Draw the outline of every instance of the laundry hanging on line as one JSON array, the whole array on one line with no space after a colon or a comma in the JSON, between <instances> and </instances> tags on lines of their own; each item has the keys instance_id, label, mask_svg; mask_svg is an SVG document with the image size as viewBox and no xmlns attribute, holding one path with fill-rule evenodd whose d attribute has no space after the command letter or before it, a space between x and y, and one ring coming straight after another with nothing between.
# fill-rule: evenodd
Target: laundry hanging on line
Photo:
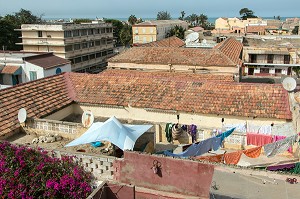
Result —
<instances>
[{"instance_id":1,"label":"laundry hanging on line","mask_svg":"<svg viewBox=\"0 0 300 199\"><path fill-rule=\"evenodd\" d=\"M231 130L229 129L235 128L235 131L243 133L246 133L247 132L246 123L241 123L239 124L224 124L224 125L223 127L227 130Z\"/></svg>"},{"instance_id":2,"label":"laundry hanging on line","mask_svg":"<svg viewBox=\"0 0 300 199\"><path fill-rule=\"evenodd\" d=\"M260 134L271 135L272 131L272 127L270 123L270 125L262 125L260 126L254 125L250 123L248 123L247 126L247 133L253 133Z\"/></svg>"},{"instance_id":3,"label":"laundry hanging on line","mask_svg":"<svg viewBox=\"0 0 300 199\"><path fill-rule=\"evenodd\" d=\"M271 135L260 134L252 133L248 133L246 134L247 140L247 145L264 146L262 145L268 144L273 142L273 139Z\"/></svg>"},{"instance_id":4,"label":"laundry hanging on line","mask_svg":"<svg viewBox=\"0 0 300 199\"><path fill-rule=\"evenodd\" d=\"M223 133L215 137L212 137L202 141L197 144L195 143L193 144L184 151L180 153L176 154L172 153L168 151L164 151L164 154L168 156L179 157L183 157L198 156L208 152L209 151L213 149L215 151L219 149L221 145L223 140L227 137L233 132L235 128L228 130Z\"/></svg>"},{"instance_id":5,"label":"laundry hanging on line","mask_svg":"<svg viewBox=\"0 0 300 199\"><path fill-rule=\"evenodd\" d=\"M290 136L282 140L280 140L270 144L264 145L264 151L266 156L268 157L272 157L287 150L288 150L288 148L292 146L296 140L298 136L298 134L295 135L291 136Z\"/></svg>"}]
</instances>

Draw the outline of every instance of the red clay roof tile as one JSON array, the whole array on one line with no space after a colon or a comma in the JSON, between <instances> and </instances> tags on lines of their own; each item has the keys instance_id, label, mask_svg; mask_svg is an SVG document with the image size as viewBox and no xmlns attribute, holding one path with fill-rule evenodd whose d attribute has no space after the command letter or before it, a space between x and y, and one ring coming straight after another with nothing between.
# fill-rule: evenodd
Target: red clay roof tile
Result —
<instances>
[{"instance_id":1,"label":"red clay roof tile","mask_svg":"<svg viewBox=\"0 0 300 199\"><path fill-rule=\"evenodd\" d=\"M8 66L4 66L4 67L1 71L2 74L13 74L21 67L19 66L12 66L6 65Z\"/></svg>"},{"instance_id":2,"label":"red clay roof tile","mask_svg":"<svg viewBox=\"0 0 300 199\"><path fill-rule=\"evenodd\" d=\"M185 45L185 42L179 38L175 36L174 36L161 40L152 42L143 44L137 44L134 46L139 47L181 47Z\"/></svg>"}]
</instances>

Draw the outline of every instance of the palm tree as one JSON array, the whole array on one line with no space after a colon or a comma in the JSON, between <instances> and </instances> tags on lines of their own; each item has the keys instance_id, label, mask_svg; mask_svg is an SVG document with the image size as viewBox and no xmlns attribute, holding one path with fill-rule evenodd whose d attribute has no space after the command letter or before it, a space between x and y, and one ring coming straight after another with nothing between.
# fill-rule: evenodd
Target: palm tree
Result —
<instances>
[{"instance_id":1,"label":"palm tree","mask_svg":"<svg viewBox=\"0 0 300 199\"><path fill-rule=\"evenodd\" d=\"M208 18L206 15L202 14L200 14L198 18L201 26L204 28L207 26L207 22Z\"/></svg>"},{"instance_id":2,"label":"palm tree","mask_svg":"<svg viewBox=\"0 0 300 199\"><path fill-rule=\"evenodd\" d=\"M133 25L137 23L137 19L135 15L130 15L128 19L128 23L131 25Z\"/></svg>"},{"instance_id":3,"label":"palm tree","mask_svg":"<svg viewBox=\"0 0 300 199\"><path fill-rule=\"evenodd\" d=\"M180 20L184 20L185 12L186 11L181 11L181 16L179 18Z\"/></svg>"}]
</instances>

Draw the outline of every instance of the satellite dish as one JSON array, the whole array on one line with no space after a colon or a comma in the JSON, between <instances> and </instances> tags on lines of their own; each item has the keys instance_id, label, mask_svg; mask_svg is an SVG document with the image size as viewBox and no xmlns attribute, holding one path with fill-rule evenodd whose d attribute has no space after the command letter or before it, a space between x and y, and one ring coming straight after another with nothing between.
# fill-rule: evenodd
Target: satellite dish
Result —
<instances>
[{"instance_id":1,"label":"satellite dish","mask_svg":"<svg viewBox=\"0 0 300 199\"><path fill-rule=\"evenodd\" d=\"M94 120L94 118L93 113L89 110L85 111L84 112L82 115L82 123L84 127L89 127L93 124Z\"/></svg>"},{"instance_id":2,"label":"satellite dish","mask_svg":"<svg viewBox=\"0 0 300 199\"><path fill-rule=\"evenodd\" d=\"M285 90L290 91L292 91L296 88L297 84L295 79L291 77L287 77L283 80L282 84Z\"/></svg>"},{"instance_id":3,"label":"satellite dish","mask_svg":"<svg viewBox=\"0 0 300 199\"><path fill-rule=\"evenodd\" d=\"M192 32L194 33L191 33L186 36L186 40L188 40L190 42L195 42L197 39L198 41L199 35L197 32Z\"/></svg>"},{"instance_id":4,"label":"satellite dish","mask_svg":"<svg viewBox=\"0 0 300 199\"><path fill-rule=\"evenodd\" d=\"M27 117L27 111L23 108L21 108L18 112L18 121L21 123L25 122Z\"/></svg>"}]
</instances>

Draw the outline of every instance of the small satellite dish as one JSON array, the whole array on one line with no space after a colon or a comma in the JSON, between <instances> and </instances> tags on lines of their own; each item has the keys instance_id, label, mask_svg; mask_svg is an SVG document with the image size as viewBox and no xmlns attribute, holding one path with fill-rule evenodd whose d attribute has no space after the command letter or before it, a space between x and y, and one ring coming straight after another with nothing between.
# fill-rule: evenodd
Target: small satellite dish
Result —
<instances>
[{"instance_id":1,"label":"small satellite dish","mask_svg":"<svg viewBox=\"0 0 300 199\"><path fill-rule=\"evenodd\" d=\"M84 127L89 127L93 124L94 120L94 118L93 113L89 110L85 111L84 112L82 115L82 123Z\"/></svg>"},{"instance_id":2,"label":"small satellite dish","mask_svg":"<svg viewBox=\"0 0 300 199\"><path fill-rule=\"evenodd\" d=\"M18 121L21 123L25 122L27 117L27 111L23 108L21 108L18 112Z\"/></svg>"},{"instance_id":3,"label":"small satellite dish","mask_svg":"<svg viewBox=\"0 0 300 199\"><path fill-rule=\"evenodd\" d=\"M189 42L195 42L197 39L198 41L199 35L197 32L192 32L194 33L191 33L186 36L186 40L189 40Z\"/></svg>"},{"instance_id":4,"label":"small satellite dish","mask_svg":"<svg viewBox=\"0 0 300 199\"><path fill-rule=\"evenodd\" d=\"M283 80L282 84L285 90L290 91L292 91L296 88L297 84L295 79L291 77L287 77Z\"/></svg>"}]
</instances>

